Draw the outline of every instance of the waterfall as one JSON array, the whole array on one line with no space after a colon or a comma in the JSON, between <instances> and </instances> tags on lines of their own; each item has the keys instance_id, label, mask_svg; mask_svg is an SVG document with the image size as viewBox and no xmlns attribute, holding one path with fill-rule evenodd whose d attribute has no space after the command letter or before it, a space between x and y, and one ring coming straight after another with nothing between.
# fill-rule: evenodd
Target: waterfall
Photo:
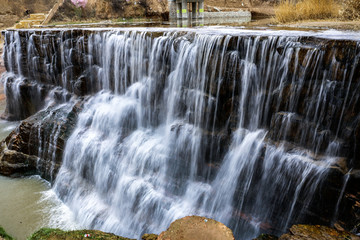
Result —
<instances>
[{"instance_id":1,"label":"waterfall","mask_svg":"<svg viewBox=\"0 0 360 240\"><path fill-rule=\"evenodd\" d=\"M131 30L54 30L55 38L45 30L29 32L26 50L33 57L28 59L36 71L27 75L32 79L40 79L42 84L59 86L76 95L90 95L81 99L83 105L75 127L66 143L61 167L52 188L75 214L79 223L86 228L95 228L125 236L138 238L145 232L161 233L174 220L187 215L201 215L218 220L231 227L237 239L250 239L262 232L282 233L294 223L318 214L313 202L315 194L319 194L328 176L342 157L348 157L345 126L357 124L349 120L348 111L357 107L356 91L359 87L357 69L359 58L359 42L353 41L350 49L336 48L331 39L326 44L319 38L289 33L284 35L264 32L230 31L228 35L217 31ZM9 32L5 44L6 48L5 59L8 64L15 61L19 47L16 33ZM55 149L59 128L54 127L49 135L53 145L47 149L49 155ZM39 69L48 69L48 79L38 75ZM7 69L18 77L23 75L24 70ZM337 209L340 201L336 198L332 205ZM64 98L59 105L69 100ZM339 50L343 57L339 59Z\"/></svg>"}]
</instances>

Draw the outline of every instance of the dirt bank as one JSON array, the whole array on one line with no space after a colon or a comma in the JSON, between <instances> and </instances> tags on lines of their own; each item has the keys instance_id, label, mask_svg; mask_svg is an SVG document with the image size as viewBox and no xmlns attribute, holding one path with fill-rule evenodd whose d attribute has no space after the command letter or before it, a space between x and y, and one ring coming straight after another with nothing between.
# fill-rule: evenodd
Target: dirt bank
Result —
<instances>
[{"instance_id":1,"label":"dirt bank","mask_svg":"<svg viewBox=\"0 0 360 240\"><path fill-rule=\"evenodd\" d=\"M238 11L239 9L251 11L252 15L256 17L265 17L274 16L274 11L275 1L273 0L204 0L205 7L206 11Z\"/></svg>"},{"instance_id":2,"label":"dirt bank","mask_svg":"<svg viewBox=\"0 0 360 240\"><path fill-rule=\"evenodd\" d=\"M31 13L40 13L47 12L53 7L57 0L0 0L0 29L5 27L9 27L14 25L18 21L23 18L27 15Z\"/></svg>"},{"instance_id":3,"label":"dirt bank","mask_svg":"<svg viewBox=\"0 0 360 240\"><path fill-rule=\"evenodd\" d=\"M109 20L107 19L117 20L121 20L124 18L137 18L152 17L165 18L168 14L168 9L167 0L121 0L123 1L115 0L89 0L85 8L76 8L71 2L67 1L61 6L56 14L52 20L52 22L86 21Z\"/></svg>"}]
</instances>

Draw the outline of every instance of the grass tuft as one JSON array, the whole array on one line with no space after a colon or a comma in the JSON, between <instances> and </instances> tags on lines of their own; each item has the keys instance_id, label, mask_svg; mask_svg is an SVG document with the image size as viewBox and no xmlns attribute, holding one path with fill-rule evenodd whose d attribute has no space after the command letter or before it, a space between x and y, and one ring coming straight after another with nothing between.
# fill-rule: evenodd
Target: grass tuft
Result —
<instances>
[{"instance_id":1,"label":"grass tuft","mask_svg":"<svg viewBox=\"0 0 360 240\"><path fill-rule=\"evenodd\" d=\"M278 22L282 23L298 21L304 20L323 19L338 17L341 7L335 0L301 0L296 3L294 1L286 0L282 0L281 2L275 10L275 17Z\"/></svg>"},{"instance_id":2,"label":"grass tuft","mask_svg":"<svg viewBox=\"0 0 360 240\"><path fill-rule=\"evenodd\" d=\"M341 13L342 18L347 20L351 20L360 19L360 0L345 0L344 6Z\"/></svg>"},{"instance_id":3,"label":"grass tuft","mask_svg":"<svg viewBox=\"0 0 360 240\"><path fill-rule=\"evenodd\" d=\"M13 238L6 233L4 229L0 226L0 238L2 238L6 240L15 240Z\"/></svg>"}]
</instances>

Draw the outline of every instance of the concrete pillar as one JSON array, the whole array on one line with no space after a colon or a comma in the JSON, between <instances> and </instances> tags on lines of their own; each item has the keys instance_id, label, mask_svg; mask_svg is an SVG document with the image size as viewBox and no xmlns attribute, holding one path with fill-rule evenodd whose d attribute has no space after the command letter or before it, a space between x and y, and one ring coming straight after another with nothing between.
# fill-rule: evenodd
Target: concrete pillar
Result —
<instances>
[{"instance_id":1,"label":"concrete pillar","mask_svg":"<svg viewBox=\"0 0 360 240\"><path fill-rule=\"evenodd\" d=\"M187 19L188 17L188 7L187 0L182 0L182 4L181 2L182 8L182 19Z\"/></svg>"},{"instance_id":2,"label":"concrete pillar","mask_svg":"<svg viewBox=\"0 0 360 240\"><path fill-rule=\"evenodd\" d=\"M197 4L198 3L194 2L192 4L192 18L197 18Z\"/></svg>"},{"instance_id":3,"label":"concrete pillar","mask_svg":"<svg viewBox=\"0 0 360 240\"><path fill-rule=\"evenodd\" d=\"M198 18L204 18L204 0L200 0L198 4L199 7L197 8L199 8L198 13L199 11Z\"/></svg>"},{"instance_id":4,"label":"concrete pillar","mask_svg":"<svg viewBox=\"0 0 360 240\"><path fill-rule=\"evenodd\" d=\"M181 3L178 3L176 4L177 10L176 9L177 14L177 18L180 19L182 18Z\"/></svg>"},{"instance_id":5,"label":"concrete pillar","mask_svg":"<svg viewBox=\"0 0 360 240\"><path fill-rule=\"evenodd\" d=\"M189 21L192 21L188 19L184 19L183 17L182 22L182 27L185 28L189 27Z\"/></svg>"},{"instance_id":6,"label":"concrete pillar","mask_svg":"<svg viewBox=\"0 0 360 240\"><path fill-rule=\"evenodd\" d=\"M177 9L176 4L176 0L168 0L169 14L169 20L175 19L177 18L177 14L176 9L177 11L176 7Z\"/></svg>"}]
</instances>

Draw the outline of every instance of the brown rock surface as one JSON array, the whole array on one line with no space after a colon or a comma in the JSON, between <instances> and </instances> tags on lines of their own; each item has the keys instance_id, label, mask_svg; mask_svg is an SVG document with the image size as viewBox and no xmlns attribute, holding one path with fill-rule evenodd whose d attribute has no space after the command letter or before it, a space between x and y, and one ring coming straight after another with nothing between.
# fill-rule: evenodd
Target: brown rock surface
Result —
<instances>
[{"instance_id":1,"label":"brown rock surface","mask_svg":"<svg viewBox=\"0 0 360 240\"><path fill-rule=\"evenodd\" d=\"M157 240L158 239L158 235L154 234L145 234L140 238L143 240Z\"/></svg>"},{"instance_id":2,"label":"brown rock surface","mask_svg":"<svg viewBox=\"0 0 360 240\"><path fill-rule=\"evenodd\" d=\"M173 222L167 230L163 232L159 235L158 240L234 240L233 234L231 230L223 224L212 219L196 216L188 216L177 220Z\"/></svg>"},{"instance_id":3,"label":"brown rock surface","mask_svg":"<svg viewBox=\"0 0 360 240\"><path fill-rule=\"evenodd\" d=\"M339 231L325 226L313 225L295 225L290 228L290 233L282 235L279 239L280 240L360 240L360 237L357 236L348 232L343 231Z\"/></svg>"},{"instance_id":4,"label":"brown rock surface","mask_svg":"<svg viewBox=\"0 0 360 240\"><path fill-rule=\"evenodd\" d=\"M21 123L5 140L0 143L0 174L2 175L14 177L38 174L49 181L53 181L61 165L62 160L62 156L66 141L74 128L81 103L72 106L68 105L58 109L55 105L28 118ZM50 135L56 131L56 139L52 139ZM69 106L72 109L69 111Z\"/></svg>"}]
</instances>

